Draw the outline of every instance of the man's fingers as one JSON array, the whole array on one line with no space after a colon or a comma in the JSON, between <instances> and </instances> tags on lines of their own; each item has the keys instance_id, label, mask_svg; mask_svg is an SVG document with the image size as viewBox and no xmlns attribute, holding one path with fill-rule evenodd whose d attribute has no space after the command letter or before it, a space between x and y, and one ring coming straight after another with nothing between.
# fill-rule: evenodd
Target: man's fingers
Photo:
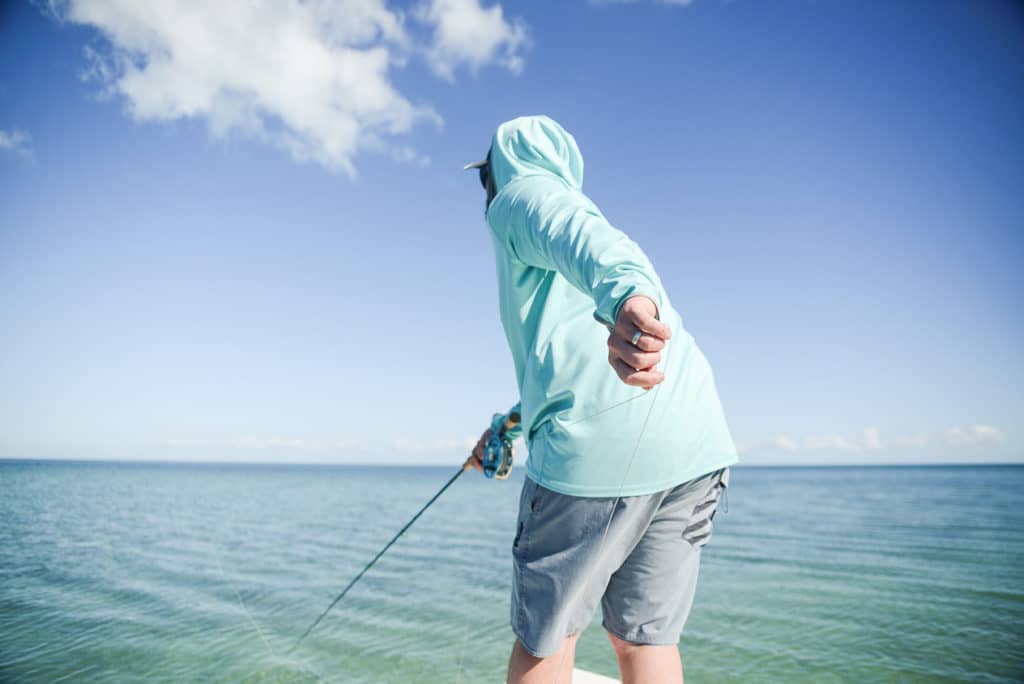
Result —
<instances>
[{"instance_id":1,"label":"man's fingers","mask_svg":"<svg viewBox=\"0 0 1024 684\"><path fill-rule=\"evenodd\" d=\"M667 340L671 338L672 333L670 327L653 316L644 311L634 311L632 318L633 325L644 333L654 336L663 340Z\"/></svg>"},{"instance_id":2,"label":"man's fingers","mask_svg":"<svg viewBox=\"0 0 1024 684\"><path fill-rule=\"evenodd\" d=\"M627 346L632 349L647 352L659 352L666 346L666 342L654 335L645 333L637 328L629 324L621 330L618 329L609 337L618 340L621 345ZM632 342L637 332L641 333L635 345Z\"/></svg>"},{"instance_id":3,"label":"man's fingers","mask_svg":"<svg viewBox=\"0 0 1024 684\"><path fill-rule=\"evenodd\" d=\"M642 333L636 345L646 351L660 351L664 346L664 341L671 338L671 328L652 316L642 315L628 315L621 318L615 328L614 333L630 343L637 331Z\"/></svg>"},{"instance_id":4,"label":"man's fingers","mask_svg":"<svg viewBox=\"0 0 1024 684\"><path fill-rule=\"evenodd\" d=\"M479 472L483 472L482 462L483 452L483 442L481 439L473 449L470 465Z\"/></svg>"},{"instance_id":5,"label":"man's fingers","mask_svg":"<svg viewBox=\"0 0 1024 684\"><path fill-rule=\"evenodd\" d=\"M610 335L609 340L609 345L612 355L623 360L630 367L637 369L649 369L657 365L661 359L661 354L657 351L643 351L644 346L656 346L660 349L665 343L650 336L642 336L637 345L633 345L630 340L624 340L616 335Z\"/></svg>"},{"instance_id":6,"label":"man's fingers","mask_svg":"<svg viewBox=\"0 0 1024 684\"><path fill-rule=\"evenodd\" d=\"M650 370L638 371L628 365L621 358L615 358L612 363L613 367L620 378L623 382L629 385L642 387L649 389L660 383L664 380L664 374L655 370Z\"/></svg>"},{"instance_id":7,"label":"man's fingers","mask_svg":"<svg viewBox=\"0 0 1024 684\"><path fill-rule=\"evenodd\" d=\"M489 427L482 435L472 450L470 465L479 472L483 473L483 468L482 464L485 446L487 441L490 437L491 433L491 429Z\"/></svg>"},{"instance_id":8,"label":"man's fingers","mask_svg":"<svg viewBox=\"0 0 1024 684\"><path fill-rule=\"evenodd\" d=\"M630 367L619 359L616 359L614 365L617 373L622 381L628 385L650 389L664 380L664 375L658 371L654 370L638 371Z\"/></svg>"}]
</instances>

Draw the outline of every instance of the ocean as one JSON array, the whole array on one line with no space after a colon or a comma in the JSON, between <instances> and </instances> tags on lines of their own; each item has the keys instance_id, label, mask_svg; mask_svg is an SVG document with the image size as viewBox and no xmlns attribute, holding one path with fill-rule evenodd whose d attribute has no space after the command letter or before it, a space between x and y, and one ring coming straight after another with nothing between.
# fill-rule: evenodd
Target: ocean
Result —
<instances>
[{"instance_id":1,"label":"ocean","mask_svg":"<svg viewBox=\"0 0 1024 684\"><path fill-rule=\"evenodd\" d=\"M456 470L436 467L287 466L0 461L0 682L502 682L513 637L508 622L512 540L522 470L500 483L470 472L458 480L292 653L297 638L358 571ZM715 534L704 550L696 600L680 644L688 684L719 682L1024 682L1024 466L748 467L733 468L727 503L715 517ZM578 645L577 666L616 676L616 663L597 617Z\"/></svg>"}]
</instances>

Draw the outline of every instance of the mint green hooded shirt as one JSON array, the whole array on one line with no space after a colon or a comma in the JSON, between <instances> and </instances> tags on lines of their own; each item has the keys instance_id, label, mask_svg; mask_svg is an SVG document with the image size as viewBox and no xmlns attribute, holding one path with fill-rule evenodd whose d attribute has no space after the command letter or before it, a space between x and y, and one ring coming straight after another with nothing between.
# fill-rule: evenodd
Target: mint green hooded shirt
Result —
<instances>
[{"instance_id":1,"label":"mint green hooded shirt","mask_svg":"<svg viewBox=\"0 0 1024 684\"><path fill-rule=\"evenodd\" d=\"M682 323L651 264L638 245L609 223L595 204L582 192L583 161L574 138L549 116L527 116L502 123L493 137L490 154L496 193L486 212L496 255L501 319L513 357L520 394L521 429L528 446L527 475L540 485L565 494L594 497L643 495L663 490L738 461L708 362ZM622 302L634 295L646 295L657 304L660 319L673 330L658 367L666 376L662 384L649 391L623 383L608 362L607 337Z\"/></svg>"}]
</instances>

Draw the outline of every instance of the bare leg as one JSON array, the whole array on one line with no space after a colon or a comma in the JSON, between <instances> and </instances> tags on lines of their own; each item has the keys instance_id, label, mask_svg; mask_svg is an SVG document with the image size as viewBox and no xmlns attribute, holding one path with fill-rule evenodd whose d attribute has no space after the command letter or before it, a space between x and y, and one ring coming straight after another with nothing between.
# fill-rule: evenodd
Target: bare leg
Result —
<instances>
[{"instance_id":1,"label":"bare leg","mask_svg":"<svg viewBox=\"0 0 1024 684\"><path fill-rule=\"evenodd\" d=\"M622 684L683 684L683 670L678 645L643 645L627 642L608 632L608 635L618 659Z\"/></svg>"},{"instance_id":2,"label":"bare leg","mask_svg":"<svg viewBox=\"0 0 1024 684\"><path fill-rule=\"evenodd\" d=\"M514 645L510 660L507 680L507 684L571 684L576 644L580 635L577 634L566 638L559 652L551 656L541 658L531 655L517 639Z\"/></svg>"}]
</instances>

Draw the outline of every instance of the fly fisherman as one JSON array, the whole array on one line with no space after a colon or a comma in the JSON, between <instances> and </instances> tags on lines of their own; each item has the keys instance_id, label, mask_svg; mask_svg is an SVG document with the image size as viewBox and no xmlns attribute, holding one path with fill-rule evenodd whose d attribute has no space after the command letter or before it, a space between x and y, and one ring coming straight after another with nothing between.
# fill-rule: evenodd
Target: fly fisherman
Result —
<instances>
[{"instance_id":1,"label":"fly fisherman","mask_svg":"<svg viewBox=\"0 0 1024 684\"><path fill-rule=\"evenodd\" d=\"M496 253L501 318L514 362L521 400L505 415L521 414L521 424L506 433L510 439L525 435L529 453L513 545L514 572L510 621L515 635L507 682L570 682L576 642L601 603L604 626L615 649L623 682L683 682L678 642L694 598L702 548L711 538L712 519L737 457L708 362L682 324L649 260L636 243L612 226L582 190L583 161L574 138L549 116L526 116L502 123L495 132L486 160L465 166L478 169L487 194L486 216ZM473 465L479 469L489 429L473 451Z\"/></svg>"}]
</instances>

